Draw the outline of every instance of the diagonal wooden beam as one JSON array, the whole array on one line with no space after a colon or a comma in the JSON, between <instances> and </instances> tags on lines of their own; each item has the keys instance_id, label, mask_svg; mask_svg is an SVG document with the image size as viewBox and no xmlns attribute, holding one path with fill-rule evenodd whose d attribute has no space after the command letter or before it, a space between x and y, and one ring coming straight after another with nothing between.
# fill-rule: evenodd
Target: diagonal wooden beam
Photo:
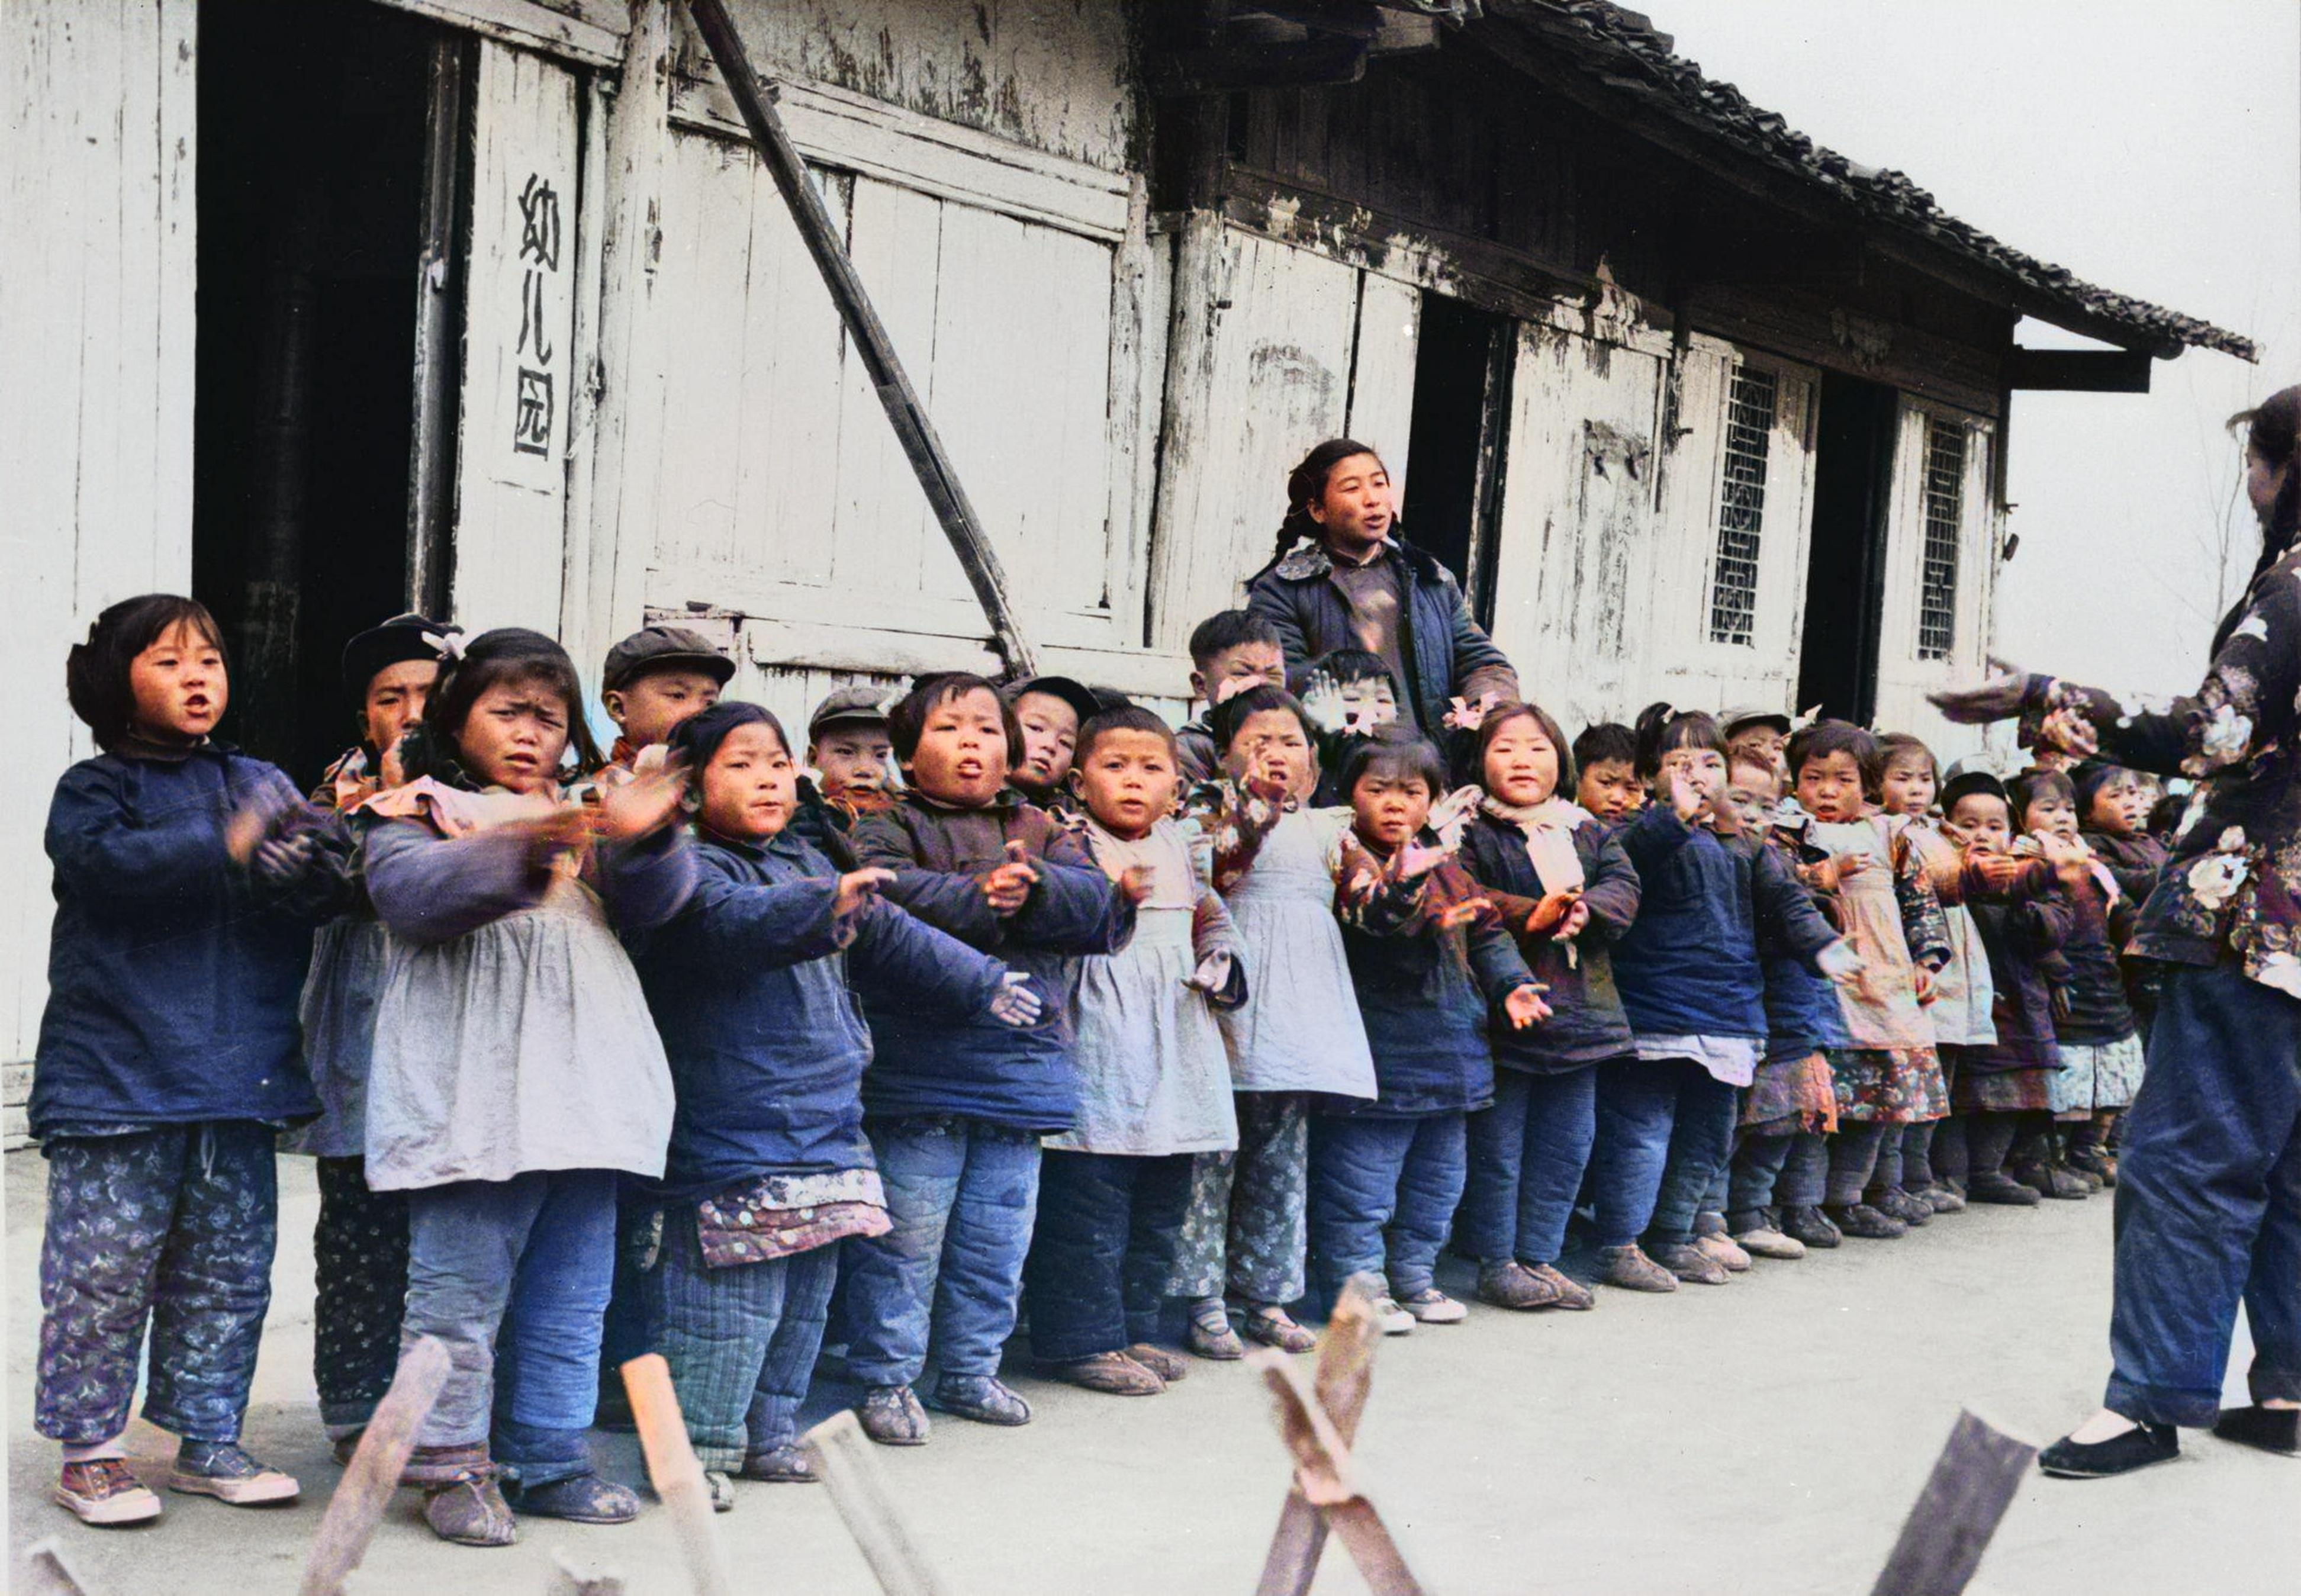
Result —
<instances>
[{"instance_id":1,"label":"diagonal wooden beam","mask_svg":"<svg viewBox=\"0 0 2301 1596\"><path fill-rule=\"evenodd\" d=\"M1965 1590L2038 1449L2003 1433L1970 1412L1962 1410L1872 1590L1871 1596L1957 1596Z\"/></svg>"},{"instance_id":2,"label":"diagonal wooden beam","mask_svg":"<svg viewBox=\"0 0 2301 1596\"><path fill-rule=\"evenodd\" d=\"M396 1492L421 1426L429 1416L449 1374L452 1359L447 1345L436 1337L423 1336L401 1358L389 1389L379 1403L329 1503L313 1542L300 1587L301 1596L341 1596Z\"/></svg>"}]
</instances>

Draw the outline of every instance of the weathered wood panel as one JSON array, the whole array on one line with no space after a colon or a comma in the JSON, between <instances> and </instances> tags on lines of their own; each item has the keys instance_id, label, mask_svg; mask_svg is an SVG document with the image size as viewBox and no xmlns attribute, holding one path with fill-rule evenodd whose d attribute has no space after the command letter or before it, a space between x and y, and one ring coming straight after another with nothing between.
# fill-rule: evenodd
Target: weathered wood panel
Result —
<instances>
[{"instance_id":1,"label":"weathered wood panel","mask_svg":"<svg viewBox=\"0 0 2301 1596\"><path fill-rule=\"evenodd\" d=\"M566 458L575 384L573 308L580 240L576 225L581 146L574 73L540 56L482 39L473 102L473 184L452 595L454 614L473 630L516 624L553 631L560 623L566 548Z\"/></svg>"},{"instance_id":2,"label":"weathered wood panel","mask_svg":"<svg viewBox=\"0 0 2301 1596\"><path fill-rule=\"evenodd\" d=\"M1997 520L1991 487L1995 429L1988 421L1942 406L1905 400L1895 452L1889 514L1879 648L1876 723L1879 729L1907 731L1924 738L1945 761L1981 746L1980 729L1952 725L1926 702L1925 693L1981 673L1988 648L1992 592L1996 576ZM1920 617L1926 548L1930 435L1937 421L1963 439L1963 462L1958 480L1958 541L1952 646L1945 658L1921 658Z\"/></svg>"},{"instance_id":3,"label":"weathered wood panel","mask_svg":"<svg viewBox=\"0 0 2301 1596\"><path fill-rule=\"evenodd\" d=\"M1362 273L1344 432L1380 450L1399 503L1403 505L1412 420L1421 296L1415 286L1371 272Z\"/></svg>"},{"instance_id":4,"label":"weathered wood panel","mask_svg":"<svg viewBox=\"0 0 2301 1596\"><path fill-rule=\"evenodd\" d=\"M383 4L477 32L485 37L591 64L612 65L620 62L631 18L624 0L376 0Z\"/></svg>"},{"instance_id":5,"label":"weathered wood panel","mask_svg":"<svg viewBox=\"0 0 2301 1596\"><path fill-rule=\"evenodd\" d=\"M14 705L10 759L0 789L0 1061L29 1057L46 995L46 940L53 907L40 834L54 782L68 763L92 751L58 690L65 650L105 605L146 590L187 590L190 582L197 13L193 0L13 0L0 8L0 84L6 99L0 168L12 226L0 239L0 330L16 380L0 392L0 477L9 494L0 547L17 613L2 646L10 679L39 685Z\"/></svg>"}]
</instances>

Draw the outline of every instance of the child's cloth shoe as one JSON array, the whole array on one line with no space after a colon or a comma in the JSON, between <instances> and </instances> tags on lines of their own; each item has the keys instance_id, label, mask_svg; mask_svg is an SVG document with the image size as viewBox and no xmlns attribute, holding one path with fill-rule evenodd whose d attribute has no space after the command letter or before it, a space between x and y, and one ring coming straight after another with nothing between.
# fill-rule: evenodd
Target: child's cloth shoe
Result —
<instances>
[{"instance_id":1,"label":"child's cloth shoe","mask_svg":"<svg viewBox=\"0 0 2301 1596\"><path fill-rule=\"evenodd\" d=\"M439 1538L452 1543L477 1547L498 1547L514 1545L517 1536L516 1522L499 1489L492 1468L483 1466L452 1483L432 1484L425 1487L423 1512L426 1523Z\"/></svg>"},{"instance_id":2,"label":"child's cloth shoe","mask_svg":"<svg viewBox=\"0 0 2301 1596\"><path fill-rule=\"evenodd\" d=\"M2001 1171L1992 1171L1973 1176L1969 1182L1966 1197L1970 1202L1996 1206L2037 1207L2042 1199L2039 1191Z\"/></svg>"},{"instance_id":3,"label":"child's cloth shoe","mask_svg":"<svg viewBox=\"0 0 2301 1596\"><path fill-rule=\"evenodd\" d=\"M1415 1317L1389 1295L1383 1295L1373 1299L1370 1308L1376 1325L1385 1335L1396 1335L1410 1333L1416 1324Z\"/></svg>"},{"instance_id":4,"label":"child's cloth shoe","mask_svg":"<svg viewBox=\"0 0 2301 1596\"><path fill-rule=\"evenodd\" d=\"M2081 1200L2091 1195L2091 1188L2081 1179L2065 1168L2054 1164L2032 1163L2015 1169L2012 1173L2015 1180L2035 1191L2042 1197L2063 1200Z\"/></svg>"},{"instance_id":5,"label":"child's cloth shoe","mask_svg":"<svg viewBox=\"0 0 2301 1596\"><path fill-rule=\"evenodd\" d=\"M1731 1273L1747 1272L1752 1266L1752 1256L1728 1235L1721 1232L1697 1235L1694 1246Z\"/></svg>"},{"instance_id":6,"label":"child's cloth shoe","mask_svg":"<svg viewBox=\"0 0 2301 1596\"><path fill-rule=\"evenodd\" d=\"M364 1433L364 1428L331 1438L331 1453L334 1462L339 1466L348 1466Z\"/></svg>"},{"instance_id":7,"label":"child's cloth shoe","mask_svg":"<svg viewBox=\"0 0 2301 1596\"><path fill-rule=\"evenodd\" d=\"M904 1446L925 1444L930 1426L926 1413L909 1385L873 1386L866 1391L864 1400L856 1409L860 1425L870 1439L881 1444Z\"/></svg>"},{"instance_id":8,"label":"child's cloth shoe","mask_svg":"<svg viewBox=\"0 0 2301 1596\"><path fill-rule=\"evenodd\" d=\"M627 1523L639 1517L640 1503L635 1491L590 1471L533 1486L514 1485L504 1496L516 1513L531 1517L552 1517L584 1525L616 1525Z\"/></svg>"},{"instance_id":9,"label":"child's cloth shoe","mask_svg":"<svg viewBox=\"0 0 2301 1596\"><path fill-rule=\"evenodd\" d=\"M186 1493L208 1495L232 1506L251 1506L293 1502L301 1490L297 1481L282 1471L263 1465L236 1443L182 1441L169 1479L169 1489Z\"/></svg>"},{"instance_id":10,"label":"child's cloth shoe","mask_svg":"<svg viewBox=\"0 0 2301 1596\"><path fill-rule=\"evenodd\" d=\"M1945 1182L1937 1181L1911 1194L1928 1205L1933 1213L1939 1214L1962 1212L1966 1206L1965 1199Z\"/></svg>"},{"instance_id":11,"label":"child's cloth shoe","mask_svg":"<svg viewBox=\"0 0 2301 1596\"><path fill-rule=\"evenodd\" d=\"M1778 1260L1796 1260L1805 1257L1805 1245L1778 1229L1779 1222L1770 1211L1761 1210L1755 1213L1736 1216L1743 1221L1731 1239L1749 1256Z\"/></svg>"},{"instance_id":12,"label":"child's cloth shoe","mask_svg":"<svg viewBox=\"0 0 2301 1596\"><path fill-rule=\"evenodd\" d=\"M992 1375L957 1375L945 1374L923 1400L932 1409L983 1423L1010 1427L1029 1424L1033 1412L1026 1400Z\"/></svg>"},{"instance_id":13,"label":"child's cloth shoe","mask_svg":"<svg viewBox=\"0 0 2301 1596\"><path fill-rule=\"evenodd\" d=\"M1318 1342L1314 1333L1293 1319L1284 1308L1274 1304L1253 1304L1249 1307L1241 1329L1246 1338L1294 1355L1314 1350Z\"/></svg>"},{"instance_id":14,"label":"child's cloth shoe","mask_svg":"<svg viewBox=\"0 0 2301 1596\"><path fill-rule=\"evenodd\" d=\"M1803 1206L1785 1208L1779 1228L1782 1233L1808 1249L1835 1249L1842 1243L1842 1233L1818 1207Z\"/></svg>"},{"instance_id":15,"label":"child's cloth shoe","mask_svg":"<svg viewBox=\"0 0 2301 1596\"><path fill-rule=\"evenodd\" d=\"M1670 1292L1678 1289L1678 1276L1646 1255L1636 1243L1599 1249L1599 1283L1622 1289L1650 1292ZM1718 1270L1722 1281L1723 1270Z\"/></svg>"},{"instance_id":16,"label":"child's cloth shoe","mask_svg":"<svg viewBox=\"0 0 2301 1596\"><path fill-rule=\"evenodd\" d=\"M1867 1205L1910 1227L1919 1227L1929 1222L1934 1211L1930 1204L1917 1198L1901 1187L1880 1191Z\"/></svg>"},{"instance_id":17,"label":"child's cloth shoe","mask_svg":"<svg viewBox=\"0 0 2301 1596\"><path fill-rule=\"evenodd\" d=\"M1825 1206L1825 1213L1844 1234L1864 1239L1879 1240L1899 1239L1906 1234L1908 1227L1901 1221L1865 1203L1839 1206Z\"/></svg>"},{"instance_id":18,"label":"child's cloth shoe","mask_svg":"<svg viewBox=\"0 0 2301 1596\"><path fill-rule=\"evenodd\" d=\"M2178 1432L2173 1426L2140 1424L2124 1433L2103 1441L2085 1444L2066 1437L2044 1449L2037 1457L2040 1469L2050 1476L2073 1479L2113 1477L2152 1464L2171 1460L2179 1455Z\"/></svg>"},{"instance_id":19,"label":"child's cloth shoe","mask_svg":"<svg viewBox=\"0 0 2301 1596\"><path fill-rule=\"evenodd\" d=\"M819 1478L804 1448L793 1442L746 1454L740 1473L742 1479L769 1483L817 1483Z\"/></svg>"},{"instance_id":20,"label":"child's cloth shoe","mask_svg":"<svg viewBox=\"0 0 2301 1596\"><path fill-rule=\"evenodd\" d=\"M1182 1381L1190 1373L1190 1365L1184 1358L1169 1350L1147 1342L1138 1342L1125 1349L1125 1356L1158 1375L1161 1381L1170 1384Z\"/></svg>"},{"instance_id":21,"label":"child's cloth shoe","mask_svg":"<svg viewBox=\"0 0 2301 1596\"><path fill-rule=\"evenodd\" d=\"M2212 1431L2215 1437L2289 1458L2301 1455L2301 1409L2263 1408L2256 1405L2222 1412Z\"/></svg>"},{"instance_id":22,"label":"child's cloth shoe","mask_svg":"<svg viewBox=\"0 0 2301 1596\"><path fill-rule=\"evenodd\" d=\"M1648 1256L1652 1262L1681 1281L1707 1285L1722 1285L1728 1283L1730 1277L1727 1268L1696 1242L1660 1244Z\"/></svg>"},{"instance_id":23,"label":"child's cloth shoe","mask_svg":"<svg viewBox=\"0 0 2301 1596\"><path fill-rule=\"evenodd\" d=\"M1200 1358L1218 1361L1237 1360L1244 1356L1244 1344L1230 1323L1226 1308L1221 1297L1211 1297L1195 1300L1190 1307L1185 1339L1186 1349Z\"/></svg>"},{"instance_id":24,"label":"child's cloth shoe","mask_svg":"<svg viewBox=\"0 0 2301 1596\"><path fill-rule=\"evenodd\" d=\"M121 1458L106 1458L86 1461L63 1463L50 1499L86 1524L100 1527L113 1527L154 1521L164 1511L159 1496L140 1483Z\"/></svg>"},{"instance_id":25,"label":"child's cloth shoe","mask_svg":"<svg viewBox=\"0 0 2301 1596\"><path fill-rule=\"evenodd\" d=\"M1589 1289L1549 1264L1523 1265L1531 1274L1557 1292L1555 1306L1561 1310L1587 1311L1595 1306L1595 1298Z\"/></svg>"},{"instance_id":26,"label":"child's cloth shoe","mask_svg":"<svg viewBox=\"0 0 2301 1596\"><path fill-rule=\"evenodd\" d=\"M1528 1311L1554 1306L1559 1298L1555 1286L1514 1259L1485 1263L1479 1265L1476 1293L1479 1301L1510 1310Z\"/></svg>"},{"instance_id":27,"label":"child's cloth shoe","mask_svg":"<svg viewBox=\"0 0 2301 1596\"><path fill-rule=\"evenodd\" d=\"M1462 1322L1468 1316L1465 1305L1433 1287L1395 1299L1400 1307L1418 1324L1452 1324Z\"/></svg>"},{"instance_id":28,"label":"child's cloth shoe","mask_svg":"<svg viewBox=\"0 0 2301 1596\"><path fill-rule=\"evenodd\" d=\"M1040 1369L1050 1377L1086 1389L1108 1394L1132 1397L1161 1394L1167 1383L1157 1373L1139 1363L1125 1353L1113 1351L1081 1359L1042 1363Z\"/></svg>"}]
</instances>

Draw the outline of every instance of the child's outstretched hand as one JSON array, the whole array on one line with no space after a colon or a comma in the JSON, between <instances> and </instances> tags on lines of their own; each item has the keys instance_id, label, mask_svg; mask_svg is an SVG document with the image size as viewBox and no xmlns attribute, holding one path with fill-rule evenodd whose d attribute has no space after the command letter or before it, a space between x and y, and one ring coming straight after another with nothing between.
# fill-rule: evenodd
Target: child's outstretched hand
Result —
<instances>
[{"instance_id":1,"label":"child's outstretched hand","mask_svg":"<svg viewBox=\"0 0 2301 1596\"><path fill-rule=\"evenodd\" d=\"M1980 852L1969 850L1965 856L1987 888L1994 892L2004 892L2019 880L2024 870L2023 862L2009 855L1994 851Z\"/></svg>"},{"instance_id":2,"label":"child's outstretched hand","mask_svg":"<svg viewBox=\"0 0 2301 1596\"><path fill-rule=\"evenodd\" d=\"M1514 1030L1524 1030L1551 1016L1552 1011L1541 996L1547 989L1537 983L1525 983L1516 988L1504 999L1503 1009Z\"/></svg>"},{"instance_id":3,"label":"child's outstretched hand","mask_svg":"<svg viewBox=\"0 0 2301 1596\"><path fill-rule=\"evenodd\" d=\"M1201 991L1210 997L1218 996L1230 982L1234 957L1227 951L1212 953L1199 963L1192 975L1182 983L1187 988Z\"/></svg>"},{"instance_id":4,"label":"child's outstretched hand","mask_svg":"<svg viewBox=\"0 0 2301 1596\"><path fill-rule=\"evenodd\" d=\"M1535 904L1527 919L1527 934L1533 936L1551 936L1558 940L1569 940L1573 932L1565 930L1567 919L1580 905L1581 889L1576 888L1545 894ZM1581 923L1586 923L1587 911L1582 911Z\"/></svg>"},{"instance_id":5,"label":"child's outstretched hand","mask_svg":"<svg viewBox=\"0 0 2301 1596\"><path fill-rule=\"evenodd\" d=\"M1036 1024L1043 1012L1043 1002L1032 986L1027 972L1009 971L1003 977L1000 990L989 1006L989 1013L1001 1023L1014 1028L1027 1028Z\"/></svg>"},{"instance_id":6,"label":"child's outstretched hand","mask_svg":"<svg viewBox=\"0 0 2301 1596\"><path fill-rule=\"evenodd\" d=\"M573 804L556 806L548 813L505 824L500 831L525 839L530 867L540 871L551 867L560 857L582 847L591 838L595 820L580 806Z\"/></svg>"},{"instance_id":7,"label":"child's outstretched hand","mask_svg":"<svg viewBox=\"0 0 2301 1596\"><path fill-rule=\"evenodd\" d=\"M895 872L883 867L871 867L843 873L839 877L833 905L834 917L844 919L855 914L874 899L878 892L895 880Z\"/></svg>"},{"instance_id":8,"label":"child's outstretched hand","mask_svg":"<svg viewBox=\"0 0 2301 1596\"><path fill-rule=\"evenodd\" d=\"M601 791L593 828L603 841L628 841L645 837L670 823L678 813L688 785L688 773L683 766L665 766L636 773L628 781Z\"/></svg>"},{"instance_id":9,"label":"child's outstretched hand","mask_svg":"<svg viewBox=\"0 0 2301 1596\"><path fill-rule=\"evenodd\" d=\"M1865 967L1863 961L1849 941L1840 940L1823 948L1816 957L1817 965L1824 975L1842 988L1858 985Z\"/></svg>"},{"instance_id":10,"label":"child's outstretched hand","mask_svg":"<svg viewBox=\"0 0 2301 1596\"><path fill-rule=\"evenodd\" d=\"M1468 925L1477 921L1484 915L1494 912L1492 901L1485 897L1478 896L1447 905L1434 918L1438 928L1450 930Z\"/></svg>"},{"instance_id":11,"label":"child's outstretched hand","mask_svg":"<svg viewBox=\"0 0 2301 1596\"><path fill-rule=\"evenodd\" d=\"M1435 869L1452 855L1453 849L1443 847L1432 847L1415 842L1409 842L1399 848L1393 859L1393 878L1402 882L1415 880Z\"/></svg>"},{"instance_id":12,"label":"child's outstretched hand","mask_svg":"<svg viewBox=\"0 0 2301 1596\"><path fill-rule=\"evenodd\" d=\"M1135 905L1140 906L1148 900L1155 889L1156 881L1154 869L1145 864L1127 866L1117 880L1121 890Z\"/></svg>"},{"instance_id":13,"label":"child's outstretched hand","mask_svg":"<svg viewBox=\"0 0 2301 1596\"><path fill-rule=\"evenodd\" d=\"M1707 798L1683 769L1673 769L1668 775L1668 790L1673 811L1681 822L1692 824L1707 806Z\"/></svg>"},{"instance_id":14,"label":"child's outstretched hand","mask_svg":"<svg viewBox=\"0 0 2301 1596\"><path fill-rule=\"evenodd\" d=\"M1328 672L1318 671L1312 673L1306 683L1301 701L1306 714L1321 731L1331 735L1344 730L1347 717L1340 685Z\"/></svg>"},{"instance_id":15,"label":"child's outstretched hand","mask_svg":"<svg viewBox=\"0 0 2301 1596\"><path fill-rule=\"evenodd\" d=\"M1027 850L1021 841L1009 841L1006 847L1006 861L988 873L982 881L982 890L993 912L1003 916L1021 910L1040 877L1029 859Z\"/></svg>"},{"instance_id":16,"label":"child's outstretched hand","mask_svg":"<svg viewBox=\"0 0 2301 1596\"><path fill-rule=\"evenodd\" d=\"M1429 829L1438 836L1443 846L1450 850L1458 848L1468 823L1477 812L1485 796L1481 789L1474 785L1459 788L1439 798L1431 807L1427 823Z\"/></svg>"}]
</instances>

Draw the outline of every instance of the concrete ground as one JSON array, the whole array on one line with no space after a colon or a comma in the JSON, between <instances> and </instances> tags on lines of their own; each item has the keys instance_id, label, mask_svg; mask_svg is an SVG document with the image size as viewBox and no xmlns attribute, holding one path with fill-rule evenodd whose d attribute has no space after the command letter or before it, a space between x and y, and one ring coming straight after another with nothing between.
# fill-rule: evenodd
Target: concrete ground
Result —
<instances>
[{"instance_id":1,"label":"concrete ground","mask_svg":"<svg viewBox=\"0 0 2301 1596\"><path fill-rule=\"evenodd\" d=\"M1526 1318L1475 1308L1470 1321L1384 1342L1360 1450L1374 1495L1428 1588L1458 1592L1865 1592L1962 1404L2031 1441L2049 1440L2095 1406L2104 1369L2110 1203L1947 1216L1904 1242L1864 1245L1660 1299L1605 1292L1596 1313ZM1187 1383L1158 1400L1115 1400L1018 1377L1039 1417L1021 1433L941 1420L927 1448L879 1455L918 1539L954 1592L1251 1591L1288 1478L1262 1387L1239 1366L1197 1365ZM316 1420L310 1373L313 1186L308 1162L283 1159L283 1249L248 1428L250 1447L305 1482L302 1506L257 1512L174 1495L155 1528L96 1533L46 1501L55 1455L29 1425L44 1164L22 1153L5 1158L10 1567L39 1538L54 1535L95 1593L247 1596L290 1591L336 1473ZM2009 1596L2301 1590L2301 1465L2189 1435L2180 1461L2120 1482L2074 1483L2030 1477L1971 1588ZM556 1555L584 1571L622 1573L633 1596L688 1590L665 1513L615 1529L525 1522L516 1548L479 1553L435 1542L404 1496L353 1584L358 1592L544 1592ZM746 1590L869 1593L871 1579L819 1487L747 1485L722 1526ZM172 1441L138 1422L130 1443L146 1475L163 1469ZM610 1472L641 1478L633 1442L601 1437ZM1363 1589L1339 1552L1331 1550L1320 1592Z\"/></svg>"}]
</instances>

